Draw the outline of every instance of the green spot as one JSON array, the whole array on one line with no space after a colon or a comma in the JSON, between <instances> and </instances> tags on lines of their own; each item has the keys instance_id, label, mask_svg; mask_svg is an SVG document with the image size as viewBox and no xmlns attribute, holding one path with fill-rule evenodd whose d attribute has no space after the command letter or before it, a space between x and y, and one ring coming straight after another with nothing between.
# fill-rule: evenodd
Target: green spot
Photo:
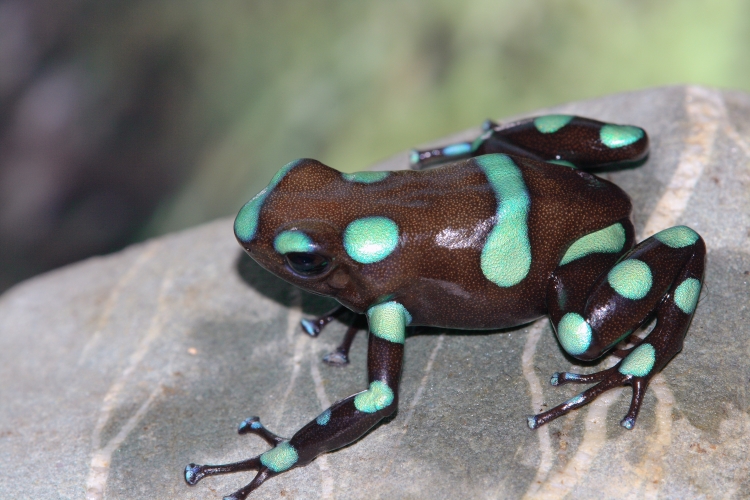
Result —
<instances>
[{"instance_id":1,"label":"green spot","mask_svg":"<svg viewBox=\"0 0 750 500\"><path fill-rule=\"evenodd\" d=\"M391 388L384 382L376 380L370 384L369 389L356 395L354 399L355 408L360 411L366 413L373 413L389 406L394 401L394 394Z\"/></svg>"},{"instance_id":2,"label":"green spot","mask_svg":"<svg viewBox=\"0 0 750 500\"><path fill-rule=\"evenodd\" d=\"M260 458L261 463L269 469L277 473L285 471L291 468L298 460L298 454L294 447L287 441L283 441L274 448L262 454Z\"/></svg>"},{"instance_id":3,"label":"green spot","mask_svg":"<svg viewBox=\"0 0 750 500\"><path fill-rule=\"evenodd\" d=\"M368 308L367 315L370 330L374 335L388 341L403 344L405 340L405 327L410 324L412 320L411 316L403 305L395 301L391 301Z\"/></svg>"},{"instance_id":4,"label":"green spot","mask_svg":"<svg viewBox=\"0 0 750 500\"><path fill-rule=\"evenodd\" d=\"M592 332L590 326L581 315L571 312L563 316L558 325L557 331L558 337L563 348L567 352L572 355L578 355L583 353L589 348L592 338Z\"/></svg>"},{"instance_id":5,"label":"green spot","mask_svg":"<svg viewBox=\"0 0 750 500\"><path fill-rule=\"evenodd\" d=\"M301 231L297 230L292 230L288 231L284 231L277 236L274 241L274 247L277 252L282 255L293 252L308 253L314 251L314 245L311 239Z\"/></svg>"},{"instance_id":6,"label":"green spot","mask_svg":"<svg viewBox=\"0 0 750 500\"><path fill-rule=\"evenodd\" d=\"M688 278L681 283L676 289L674 293L674 300L678 307L686 314L692 314L695 309L698 299L701 287L701 283L698 279L692 278Z\"/></svg>"},{"instance_id":7,"label":"green spot","mask_svg":"<svg viewBox=\"0 0 750 500\"><path fill-rule=\"evenodd\" d=\"M475 162L485 174L495 194L498 204L495 224L488 237L482 250L480 263L483 274L489 280L501 287L510 287L522 281L528 274L531 263L531 250L528 234L527 220L530 204L529 195L520 170L509 156L502 154L493 154L476 157Z\"/></svg>"},{"instance_id":8,"label":"green spot","mask_svg":"<svg viewBox=\"0 0 750 500\"><path fill-rule=\"evenodd\" d=\"M616 253L622 251L626 238L625 228L620 223L616 223L608 227L584 236L574 242L568 249L559 264L563 265L593 253Z\"/></svg>"},{"instance_id":9,"label":"green spot","mask_svg":"<svg viewBox=\"0 0 750 500\"><path fill-rule=\"evenodd\" d=\"M237 239L243 242L249 242L254 238L258 224L260 211L265 200L268 195L288 172L301 163L304 160L295 160L282 167L274 176L266 188L265 188L242 207L237 216L234 223L234 231Z\"/></svg>"},{"instance_id":10,"label":"green spot","mask_svg":"<svg viewBox=\"0 0 750 500\"><path fill-rule=\"evenodd\" d=\"M330 420L331 415L331 411L332 410L328 409L321 414L316 418L316 423L321 426L325 426Z\"/></svg>"},{"instance_id":11,"label":"green spot","mask_svg":"<svg viewBox=\"0 0 750 500\"><path fill-rule=\"evenodd\" d=\"M652 283L652 274L648 265L642 261L635 259L627 259L616 265L609 273L607 278L610 285L617 293L626 298L635 300L640 299L646 296L650 290Z\"/></svg>"},{"instance_id":12,"label":"green spot","mask_svg":"<svg viewBox=\"0 0 750 500\"><path fill-rule=\"evenodd\" d=\"M663 230L653 236L662 243L672 248L681 248L689 246L693 244L698 240L699 236L694 230L686 226L676 226Z\"/></svg>"},{"instance_id":13,"label":"green spot","mask_svg":"<svg viewBox=\"0 0 750 500\"><path fill-rule=\"evenodd\" d=\"M458 156L467 154L472 151L472 143L464 142L466 143L459 143L447 146L442 151L443 155L448 156Z\"/></svg>"},{"instance_id":14,"label":"green spot","mask_svg":"<svg viewBox=\"0 0 750 500\"><path fill-rule=\"evenodd\" d=\"M572 406L581 404L585 402L585 398L582 394L578 394L580 395L575 396L564 403L567 406Z\"/></svg>"},{"instance_id":15,"label":"green spot","mask_svg":"<svg viewBox=\"0 0 750 500\"><path fill-rule=\"evenodd\" d=\"M557 132L560 129L566 125L572 120L573 116L569 115L544 115L546 116L541 116L534 119L534 125L538 131L545 134Z\"/></svg>"},{"instance_id":16,"label":"green spot","mask_svg":"<svg viewBox=\"0 0 750 500\"><path fill-rule=\"evenodd\" d=\"M348 225L344 233L344 246L347 253L352 259L360 263L367 264L378 262L386 258L397 246L399 239L399 232L397 224L389 218L377 216L356 219Z\"/></svg>"},{"instance_id":17,"label":"green spot","mask_svg":"<svg viewBox=\"0 0 750 500\"><path fill-rule=\"evenodd\" d=\"M603 144L612 149L623 147L635 143L643 137L644 133L643 129L634 126L624 125L615 125L609 124L603 126L600 130L600 139Z\"/></svg>"},{"instance_id":18,"label":"green spot","mask_svg":"<svg viewBox=\"0 0 750 500\"><path fill-rule=\"evenodd\" d=\"M564 166L575 169L577 168L574 164L568 161L562 160L548 160L548 163L556 164Z\"/></svg>"},{"instance_id":19,"label":"green spot","mask_svg":"<svg viewBox=\"0 0 750 500\"><path fill-rule=\"evenodd\" d=\"M650 344L642 344L632 351L622 362L618 370L622 375L630 375L638 377L643 377L649 374L654 365L656 356L655 348Z\"/></svg>"},{"instance_id":20,"label":"green spot","mask_svg":"<svg viewBox=\"0 0 750 500\"><path fill-rule=\"evenodd\" d=\"M363 172L346 173L342 173L342 177L346 180L353 182L368 184L378 182L383 180L389 176L390 172L386 171L361 171Z\"/></svg>"}]
</instances>

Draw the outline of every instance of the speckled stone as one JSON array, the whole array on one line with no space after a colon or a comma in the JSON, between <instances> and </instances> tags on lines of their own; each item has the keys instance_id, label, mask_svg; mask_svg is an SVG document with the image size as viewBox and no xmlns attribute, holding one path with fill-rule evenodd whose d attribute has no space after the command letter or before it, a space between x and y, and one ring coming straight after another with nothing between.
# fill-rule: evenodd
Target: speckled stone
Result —
<instances>
[{"instance_id":1,"label":"speckled stone","mask_svg":"<svg viewBox=\"0 0 750 500\"><path fill-rule=\"evenodd\" d=\"M547 381L554 371L591 372L597 367L572 364L559 347L546 320L501 333L463 334L439 331L407 338L399 414L357 443L266 482L250 499L488 498L668 498L743 498L750 489L750 420L746 390L750 363L750 299L750 95L695 87L671 87L617 95L529 113L575 114L645 127L653 141L649 162L638 168L604 175L632 195L637 235L652 234L668 225L685 224L700 232L709 248L705 284L684 349L651 384L635 429L629 432L617 424L626 413L631 390L612 391L595 403L531 432L524 417L573 397L581 387L551 387ZM346 326L335 322L315 340L300 331L299 318L324 311L332 303L301 292L275 278L244 257L233 236L231 219L225 219L137 245L109 257L91 259L24 282L0 296L0 455L3 459L0 498L218 499L250 481L251 473L209 478L190 488L182 481L186 463L223 463L262 453L269 448L258 436L237 436L236 427L243 419L256 414L271 431L288 437L338 399L366 388L366 338L361 334L354 343L348 368L325 366L320 358L336 346ZM381 170L407 167L409 153L402 153L376 167ZM474 139L477 128L452 138Z\"/></svg>"}]
</instances>

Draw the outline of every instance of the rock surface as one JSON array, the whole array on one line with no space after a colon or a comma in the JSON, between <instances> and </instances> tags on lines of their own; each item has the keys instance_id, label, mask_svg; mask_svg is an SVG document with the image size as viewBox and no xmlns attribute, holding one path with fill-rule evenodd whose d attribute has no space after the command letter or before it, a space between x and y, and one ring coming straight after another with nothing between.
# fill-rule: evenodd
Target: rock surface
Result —
<instances>
[{"instance_id":1,"label":"rock surface","mask_svg":"<svg viewBox=\"0 0 750 500\"><path fill-rule=\"evenodd\" d=\"M641 237L675 224L687 224L703 235L709 249L704 290L684 348L651 386L636 428L630 432L617 425L629 406L630 389L613 391L584 408L535 431L527 429L524 416L566 400L581 388L553 388L547 382L552 371L593 371L595 367L575 365L563 355L546 320L501 333L434 331L408 338L398 415L353 445L266 482L251 499L470 498L637 498L744 497L750 489L750 418L748 414L750 283L750 95L695 87L669 87L613 96L543 110L570 113L645 127L653 140L649 162L638 168L605 175L633 196L635 228ZM333 303L305 294L267 273L244 256L234 240L229 218L157 239L108 257L92 259L22 283L0 297L0 452L4 465L0 480L1 498L220 498L249 481L253 473L208 478L192 488L185 485L181 473L187 462L214 463L243 459L268 449L258 437L238 436L234 430L242 419L257 414L272 431L288 436L336 400L365 388L365 335L356 338L349 367L333 368L320 361L337 343L346 326L334 323L317 340L305 336L297 325L301 317L322 312ZM379 169L406 168L406 152L378 165Z\"/></svg>"}]
</instances>

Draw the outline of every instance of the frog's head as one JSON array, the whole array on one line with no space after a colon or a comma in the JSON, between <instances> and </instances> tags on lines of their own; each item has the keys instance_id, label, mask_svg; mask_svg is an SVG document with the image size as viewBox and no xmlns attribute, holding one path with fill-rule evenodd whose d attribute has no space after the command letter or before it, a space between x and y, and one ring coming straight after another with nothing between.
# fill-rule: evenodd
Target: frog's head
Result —
<instances>
[{"instance_id":1,"label":"frog's head","mask_svg":"<svg viewBox=\"0 0 750 500\"><path fill-rule=\"evenodd\" d=\"M357 295L356 287L351 284L350 273L346 260L340 257L344 251L341 238L342 230L340 223L341 212L346 210L346 187L340 172L312 159L300 159L285 165L273 178L268 186L242 207L235 220L234 227L236 238L250 256L262 266L283 279L314 293L350 299Z\"/></svg>"}]
</instances>

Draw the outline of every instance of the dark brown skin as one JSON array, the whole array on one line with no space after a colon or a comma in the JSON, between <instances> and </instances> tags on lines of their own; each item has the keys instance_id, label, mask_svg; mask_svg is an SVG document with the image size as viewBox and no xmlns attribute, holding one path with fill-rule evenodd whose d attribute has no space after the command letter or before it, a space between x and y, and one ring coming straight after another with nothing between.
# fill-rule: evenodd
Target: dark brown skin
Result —
<instances>
[{"instance_id":1,"label":"dark brown skin","mask_svg":"<svg viewBox=\"0 0 750 500\"><path fill-rule=\"evenodd\" d=\"M391 294L413 315L412 324L467 329L505 328L536 319L546 313L546 291L550 276L571 243L586 234L628 218L631 208L629 197L618 187L589 173L563 166L520 158L515 162L521 170L532 200L528 221L532 255L532 266L528 278L516 287L501 288L486 279L476 260L491 229L497 208L495 195L484 174L471 159L427 170L393 172L383 181L371 184L356 183L344 180L339 172L314 160L304 160L284 177L265 202L257 237L247 247L248 253L266 269L307 290L334 298L353 311L363 313L380 297ZM400 231L399 247L386 259L372 264L360 264L347 256L341 236L350 222L368 215L384 216L396 221ZM279 232L291 229L303 230L332 258L328 274L311 278L301 277L289 271L284 257L273 250L273 239ZM436 236L447 229L471 235L464 247L452 249L436 245ZM441 186L440 190L428 189L424 186ZM570 192L586 193L572 198Z\"/></svg>"},{"instance_id":2,"label":"dark brown skin","mask_svg":"<svg viewBox=\"0 0 750 500\"><path fill-rule=\"evenodd\" d=\"M562 160L586 169L620 166L644 160L648 152L648 136L638 127L612 125L577 117L553 115L502 126L489 122L478 140L412 153L413 171L344 175L312 159L299 160L284 167L266 189L242 208L235 223L235 236L248 253L266 269L308 291L332 297L354 312L367 314L370 332L368 344L368 389L338 402L287 440L268 432L255 416L241 424L240 433L256 433L275 448L243 462L218 466L189 464L184 475L191 486L207 475L257 469L254 480L228 498L242 499L269 478L312 461L316 456L353 442L397 408L406 324L473 329L511 327L548 314L565 352L582 360L596 359L630 338L630 345L614 352L623 359L613 368L589 375L554 373L551 384L596 383L578 396L542 414L527 418L532 429L594 400L601 393L620 384L633 386L631 406L621 425L633 428L649 382L681 348L700 293L705 257L704 241L692 230L683 226L667 229L635 246L630 199L620 188L583 170L549 162ZM303 327L313 336L339 313L334 311L317 320L303 322ZM631 333L656 315L657 325L645 339L631 338ZM346 363L348 349L356 329L350 328L334 362ZM426 163L466 159L430 170L420 170ZM366 230L353 239L349 229L364 222ZM514 279L497 278L496 270L513 271ZM371 223L373 216L388 223L381 227Z\"/></svg>"}]
</instances>

